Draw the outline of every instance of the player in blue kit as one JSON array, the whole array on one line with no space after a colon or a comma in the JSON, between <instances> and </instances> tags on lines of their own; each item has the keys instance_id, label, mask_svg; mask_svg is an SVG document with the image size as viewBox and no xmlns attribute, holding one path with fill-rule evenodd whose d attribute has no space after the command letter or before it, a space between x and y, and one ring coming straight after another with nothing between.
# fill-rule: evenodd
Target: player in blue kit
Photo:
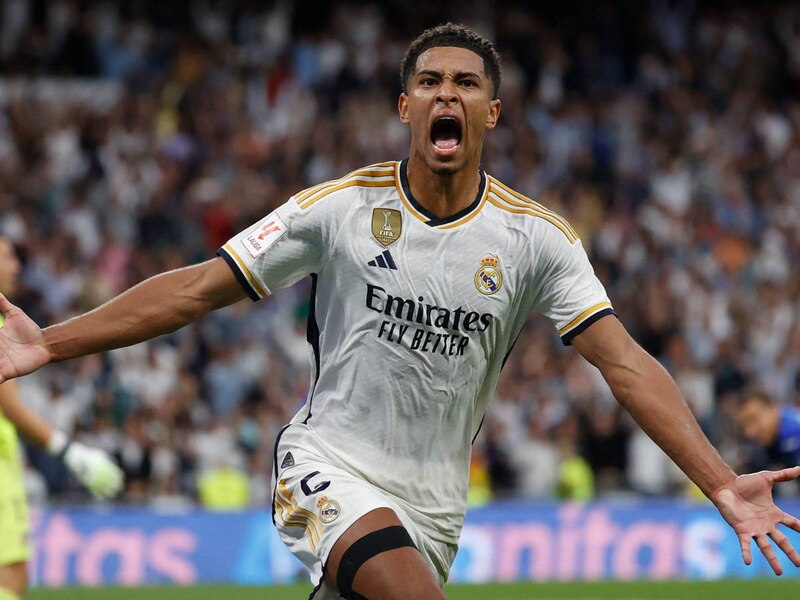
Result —
<instances>
[{"instance_id":1,"label":"player in blue kit","mask_svg":"<svg viewBox=\"0 0 800 600\"><path fill-rule=\"evenodd\" d=\"M776 403L769 395L762 391L750 391L743 396L737 410L736 418L745 437L757 443L766 449L770 459L777 463L787 465L794 465L800 463L800 407Z\"/></svg>"}]
</instances>

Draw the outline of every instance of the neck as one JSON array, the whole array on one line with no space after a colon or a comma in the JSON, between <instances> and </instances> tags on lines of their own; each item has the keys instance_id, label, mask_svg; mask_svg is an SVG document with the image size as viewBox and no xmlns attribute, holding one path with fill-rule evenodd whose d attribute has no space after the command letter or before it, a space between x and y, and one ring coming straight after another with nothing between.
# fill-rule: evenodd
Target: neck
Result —
<instances>
[{"instance_id":1,"label":"neck","mask_svg":"<svg viewBox=\"0 0 800 600\"><path fill-rule=\"evenodd\" d=\"M414 197L426 210L439 218L445 218L455 214L469 206L474 200L477 194L480 183L480 175L478 169L478 161L470 161L461 169L453 173L439 174L430 169L420 155L412 151L408 163L408 182Z\"/></svg>"}]
</instances>

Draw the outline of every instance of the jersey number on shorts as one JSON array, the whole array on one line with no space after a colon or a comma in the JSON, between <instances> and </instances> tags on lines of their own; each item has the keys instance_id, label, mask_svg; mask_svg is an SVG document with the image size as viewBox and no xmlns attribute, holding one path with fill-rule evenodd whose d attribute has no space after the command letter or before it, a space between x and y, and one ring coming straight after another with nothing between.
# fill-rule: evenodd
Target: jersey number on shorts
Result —
<instances>
[{"instance_id":1,"label":"jersey number on shorts","mask_svg":"<svg viewBox=\"0 0 800 600\"><path fill-rule=\"evenodd\" d=\"M313 489L309 487L308 483L310 479L320 474L318 470L307 475L302 479L301 484L301 488L304 494L307 496L318 493L326 489L330 486L330 481L324 481L318 485Z\"/></svg>"}]
</instances>

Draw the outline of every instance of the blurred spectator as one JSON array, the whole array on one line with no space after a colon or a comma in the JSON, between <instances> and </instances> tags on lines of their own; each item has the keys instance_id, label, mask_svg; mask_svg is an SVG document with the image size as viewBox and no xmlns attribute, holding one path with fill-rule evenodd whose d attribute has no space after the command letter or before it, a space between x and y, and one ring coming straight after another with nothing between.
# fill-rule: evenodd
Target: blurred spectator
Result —
<instances>
[{"instance_id":1,"label":"blurred spectator","mask_svg":"<svg viewBox=\"0 0 800 600\"><path fill-rule=\"evenodd\" d=\"M549 438L544 419L539 415L534 414L528 417L527 435L525 439L518 442L514 457L514 466L519 475L517 486L517 491L520 496L535 499L542 499L551 498L555 495L556 487L558 482L560 457L557 448Z\"/></svg>"},{"instance_id":2,"label":"blurred spectator","mask_svg":"<svg viewBox=\"0 0 800 600\"><path fill-rule=\"evenodd\" d=\"M234 467L231 461L222 455L215 466L200 477L198 484L199 502L204 508L220 511L241 510L247 507L249 503L249 483L246 473Z\"/></svg>"},{"instance_id":3,"label":"blurred spectator","mask_svg":"<svg viewBox=\"0 0 800 600\"><path fill-rule=\"evenodd\" d=\"M688 479L655 442L650 439L641 429L636 428L632 433L628 441L627 451L629 458L626 473L628 483L632 490L644 495L653 496L663 496L678 493L681 485L686 486Z\"/></svg>"},{"instance_id":4,"label":"blurred spectator","mask_svg":"<svg viewBox=\"0 0 800 600\"><path fill-rule=\"evenodd\" d=\"M785 467L795 466L800 460L800 407L778 405L766 393L753 389L742 395L737 413L737 420L745 438L761 447L767 454L769 460Z\"/></svg>"},{"instance_id":5,"label":"blurred spectator","mask_svg":"<svg viewBox=\"0 0 800 600\"><path fill-rule=\"evenodd\" d=\"M468 497L468 506L473 507L479 507L484 505L491 501L492 496L491 485L491 479L482 453L474 452L471 458Z\"/></svg>"},{"instance_id":6,"label":"blurred spectator","mask_svg":"<svg viewBox=\"0 0 800 600\"><path fill-rule=\"evenodd\" d=\"M557 428L556 439L559 455L560 464L558 473L557 498L574 501L589 501L595 497L595 485L594 476L590 465L578 452L576 441L579 435L578 420L573 416L568 416Z\"/></svg>"},{"instance_id":7,"label":"blurred spectator","mask_svg":"<svg viewBox=\"0 0 800 600\"><path fill-rule=\"evenodd\" d=\"M620 418L619 409L612 410L604 407L598 407L587 416L588 422L582 439L583 443L583 453L592 469L598 490L603 491L618 489L623 487L625 471L628 463L627 445L629 434Z\"/></svg>"}]
</instances>

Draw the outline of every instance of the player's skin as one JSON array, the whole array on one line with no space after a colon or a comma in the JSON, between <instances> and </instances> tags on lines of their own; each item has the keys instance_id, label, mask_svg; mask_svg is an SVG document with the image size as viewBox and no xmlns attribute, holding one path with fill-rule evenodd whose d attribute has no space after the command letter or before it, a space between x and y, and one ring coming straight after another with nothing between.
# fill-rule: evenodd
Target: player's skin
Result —
<instances>
[{"instance_id":1,"label":"player's skin","mask_svg":"<svg viewBox=\"0 0 800 600\"><path fill-rule=\"evenodd\" d=\"M408 178L412 193L431 212L438 217L450 216L469 206L476 196L480 182L479 168L485 131L494 128L500 115L501 103L499 99L492 99L492 84L484 72L483 59L473 52L462 48L443 47L430 49L420 55L408 85L408 93L402 93L397 104L401 121L409 126L411 131L411 143L408 162ZM454 149L440 150L431 142L431 130L434 120L445 116L454 117L461 124L461 141Z\"/></svg>"},{"instance_id":2,"label":"player's skin","mask_svg":"<svg viewBox=\"0 0 800 600\"><path fill-rule=\"evenodd\" d=\"M800 477L800 467L737 476L721 458L700 429L670 376L658 363L636 344L616 318L601 318L572 340L578 351L601 371L619 402L713 502L740 538L744 562L751 564L751 540L755 539L777 575L783 573L769 538L781 548L795 565L800 566L800 557L777 527L781 523L800 532L800 521L774 506L771 493L773 484ZM0 309L7 315L6 327L0 331L0 380L21 376L48 363L134 344L175 330L247 296L224 261L218 257L201 264L160 274L138 285L95 310L42 331L24 313L0 296ZM463 48L437 47L420 54L406 94L401 95L398 105L401 120L411 127L408 177L413 194L427 210L439 216L453 215L473 202L478 186L478 169L485 130L494 127L500 112L500 103L494 96L480 56ZM420 553L408 546L379 554L365 562L355 577L353 591L373 600L438 599L445 598ZM367 533L401 523L389 509L378 509L357 520L332 547L326 567L327 581L334 586L339 562L348 547ZM461 123L460 144L443 152L431 144L430 127L436 115L448 113Z\"/></svg>"}]
</instances>

